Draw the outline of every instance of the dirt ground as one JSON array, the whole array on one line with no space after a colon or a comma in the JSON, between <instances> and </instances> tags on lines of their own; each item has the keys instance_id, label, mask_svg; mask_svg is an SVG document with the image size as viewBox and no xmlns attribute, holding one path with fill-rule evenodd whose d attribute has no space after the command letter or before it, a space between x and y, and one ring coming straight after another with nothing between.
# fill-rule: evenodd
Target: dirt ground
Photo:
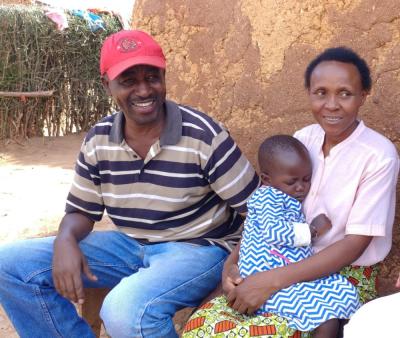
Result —
<instances>
[{"instance_id":1,"label":"dirt ground","mask_svg":"<svg viewBox=\"0 0 400 338\"><path fill-rule=\"evenodd\" d=\"M59 221L62 217L66 199L72 179L74 165L84 134L77 134L56 138L33 138L23 142L8 141L0 143L0 243L8 242L23 238L27 238L54 234L58 227ZM4 312L0 306L0 337L11 338L18 337ZM107 219L97 226L101 229L110 228L109 224Z\"/></svg>"}]
</instances>

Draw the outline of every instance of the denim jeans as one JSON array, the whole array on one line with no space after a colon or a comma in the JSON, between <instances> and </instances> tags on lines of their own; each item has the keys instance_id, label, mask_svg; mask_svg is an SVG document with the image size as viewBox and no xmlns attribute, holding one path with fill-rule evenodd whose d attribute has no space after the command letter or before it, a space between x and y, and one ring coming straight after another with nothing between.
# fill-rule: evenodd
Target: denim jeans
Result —
<instances>
[{"instance_id":1,"label":"denim jeans","mask_svg":"<svg viewBox=\"0 0 400 338\"><path fill-rule=\"evenodd\" d=\"M87 259L91 270L99 278L96 283L83 278L85 287L108 287L113 288L105 299L100 314L108 334L112 337L177 337L172 320L173 315L181 308L197 306L205 296L215 288L220 281L223 263L227 255L227 251L215 246L202 246L188 243L174 242L144 245L124 234L116 231L93 232L80 242L80 247ZM52 274L52 257L54 236L16 242L0 246L0 302L21 337L39 338L56 337L78 338L95 337L89 326L78 314L73 304L57 293L53 285Z\"/></svg>"}]
</instances>

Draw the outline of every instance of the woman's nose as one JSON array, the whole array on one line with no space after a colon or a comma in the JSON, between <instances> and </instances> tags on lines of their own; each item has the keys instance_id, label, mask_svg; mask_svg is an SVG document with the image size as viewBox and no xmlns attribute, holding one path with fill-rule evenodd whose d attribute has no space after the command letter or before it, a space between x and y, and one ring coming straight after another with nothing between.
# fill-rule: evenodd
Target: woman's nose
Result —
<instances>
[{"instance_id":1,"label":"woman's nose","mask_svg":"<svg viewBox=\"0 0 400 338\"><path fill-rule=\"evenodd\" d=\"M338 106L337 98L336 95L329 95L326 100L325 107L329 109L336 109Z\"/></svg>"}]
</instances>

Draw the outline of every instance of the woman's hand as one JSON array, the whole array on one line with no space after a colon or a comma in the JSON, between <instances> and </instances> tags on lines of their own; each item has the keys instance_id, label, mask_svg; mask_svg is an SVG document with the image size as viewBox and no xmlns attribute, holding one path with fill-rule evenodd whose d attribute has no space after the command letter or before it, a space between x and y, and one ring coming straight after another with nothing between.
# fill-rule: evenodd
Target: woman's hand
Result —
<instances>
[{"instance_id":1,"label":"woman's hand","mask_svg":"<svg viewBox=\"0 0 400 338\"><path fill-rule=\"evenodd\" d=\"M277 269L254 274L247 277L227 294L227 300L231 307L241 313L253 314L273 293L280 289L275 285L274 280L279 271Z\"/></svg>"},{"instance_id":2,"label":"woman's hand","mask_svg":"<svg viewBox=\"0 0 400 338\"><path fill-rule=\"evenodd\" d=\"M227 262L224 266L224 268L222 274L222 286L223 292L226 296L227 295L235 289L235 287L241 283L243 279L240 275L238 265L234 263Z\"/></svg>"},{"instance_id":3,"label":"woman's hand","mask_svg":"<svg viewBox=\"0 0 400 338\"><path fill-rule=\"evenodd\" d=\"M395 286L398 288L400 288L400 273Z\"/></svg>"},{"instance_id":4,"label":"woman's hand","mask_svg":"<svg viewBox=\"0 0 400 338\"><path fill-rule=\"evenodd\" d=\"M243 279L241 277L239 271L238 264L240 245L240 241L235 247L225 262L222 274L222 285L223 293L226 295L232 291L235 287L241 283Z\"/></svg>"}]
</instances>

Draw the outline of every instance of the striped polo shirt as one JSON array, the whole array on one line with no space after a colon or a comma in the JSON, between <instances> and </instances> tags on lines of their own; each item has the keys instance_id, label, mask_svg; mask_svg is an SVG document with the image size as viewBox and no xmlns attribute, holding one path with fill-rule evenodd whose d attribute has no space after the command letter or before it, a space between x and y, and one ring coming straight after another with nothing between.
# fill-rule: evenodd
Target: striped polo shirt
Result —
<instances>
[{"instance_id":1,"label":"striped polo shirt","mask_svg":"<svg viewBox=\"0 0 400 338\"><path fill-rule=\"evenodd\" d=\"M120 230L137 239L145 242L188 241L219 245L228 249L240 238L243 220L239 213L245 213L247 200L259 185L259 179L252 166L230 136L226 129L206 114L167 100L165 106L166 116L165 127L158 141L153 144L145 158L141 158L124 140L123 130L125 118L122 112L105 117L89 131L82 145L76 165L74 179L67 200L66 213L80 212L96 222L101 219L105 209L109 217Z\"/></svg>"}]
</instances>

